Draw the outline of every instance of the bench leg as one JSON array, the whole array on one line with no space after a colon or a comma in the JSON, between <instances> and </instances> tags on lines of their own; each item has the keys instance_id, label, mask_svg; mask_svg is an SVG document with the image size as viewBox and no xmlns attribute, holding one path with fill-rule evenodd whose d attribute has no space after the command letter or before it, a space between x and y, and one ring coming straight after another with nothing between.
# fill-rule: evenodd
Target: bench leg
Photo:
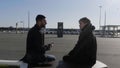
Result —
<instances>
[{"instance_id":1,"label":"bench leg","mask_svg":"<svg viewBox=\"0 0 120 68\"><path fill-rule=\"evenodd\" d=\"M29 65L28 64L21 61L20 66L20 68L28 68Z\"/></svg>"}]
</instances>

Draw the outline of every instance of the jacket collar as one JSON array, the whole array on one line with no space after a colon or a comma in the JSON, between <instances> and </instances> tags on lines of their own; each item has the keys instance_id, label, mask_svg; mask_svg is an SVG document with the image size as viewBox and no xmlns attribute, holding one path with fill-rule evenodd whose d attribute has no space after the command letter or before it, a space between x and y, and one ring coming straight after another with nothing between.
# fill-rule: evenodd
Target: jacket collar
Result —
<instances>
[{"instance_id":1,"label":"jacket collar","mask_svg":"<svg viewBox=\"0 0 120 68\"><path fill-rule=\"evenodd\" d=\"M41 27L36 24L35 25L34 27L38 30L39 30L43 27Z\"/></svg>"}]
</instances>

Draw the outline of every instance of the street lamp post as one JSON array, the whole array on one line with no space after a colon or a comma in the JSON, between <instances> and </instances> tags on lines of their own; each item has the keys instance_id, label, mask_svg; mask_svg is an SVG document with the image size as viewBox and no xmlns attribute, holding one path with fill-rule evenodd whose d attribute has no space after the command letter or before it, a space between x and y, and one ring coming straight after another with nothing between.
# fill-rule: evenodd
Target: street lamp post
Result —
<instances>
[{"instance_id":1,"label":"street lamp post","mask_svg":"<svg viewBox=\"0 0 120 68\"><path fill-rule=\"evenodd\" d=\"M18 32L18 24L21 23L23 24L23 34L24 32L24 22L22 21L20 21L16 23L16 35Z\"/></svg>"},{"instance_id":2,"label":"street lamp post","mask_svg":"<svg viewBox=\"0 0 120 68\"><path fill-rule=\"evenodd\" d=\"M24 32L24 22L22 21L19 22L23 24L23 34Z\"/></svg>"},{"instance_id":3,"label":"street lamp post","mask_svg":"<svg viewBox=\"0 0 120 68\"><path fill-rule=\"evenodd\" d=\"M18 28L17 30L18 26L18 21L16 24L16 35L18 32L17 33Z\"/></svg>"},{"instance_id":4,"label":"street lamp post","mask_svg":"<svg viewBox=\"0 0 120 68\"><path fill-rule=\"evenodd\" d=\"M100 10L100 14L99 21L99 29L100 31L101 23L101 10L102 6L99 6Z\"/></svg>"},{"instance_id":5,"label":"street lamp post","mask_svg":"<svg viewBox=\"0 0 120 68\"><path fill-rule=\"evenodd\" d=\"M28 11L28 31L30 27L30 11Z\"/></svg>"}]
</instances>

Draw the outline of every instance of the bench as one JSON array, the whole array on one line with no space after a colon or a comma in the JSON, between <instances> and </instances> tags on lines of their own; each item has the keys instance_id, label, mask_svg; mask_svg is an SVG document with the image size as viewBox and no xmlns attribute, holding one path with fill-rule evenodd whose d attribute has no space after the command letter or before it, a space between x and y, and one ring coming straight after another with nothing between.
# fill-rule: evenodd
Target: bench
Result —
<instances>
[{"instance_id":1,"label":"bench","mask_svg":"<svg viewBox=\"0 0 120 68\"><path fill-rule=\"evenodd\" d=\"M0 60L0 68L1 68L1 66L4 68L27 68L28 64L17 60ZM92 68L107 68L109 67L105 64L97 60L96 63Z\"/></svg>"}]
</instances>

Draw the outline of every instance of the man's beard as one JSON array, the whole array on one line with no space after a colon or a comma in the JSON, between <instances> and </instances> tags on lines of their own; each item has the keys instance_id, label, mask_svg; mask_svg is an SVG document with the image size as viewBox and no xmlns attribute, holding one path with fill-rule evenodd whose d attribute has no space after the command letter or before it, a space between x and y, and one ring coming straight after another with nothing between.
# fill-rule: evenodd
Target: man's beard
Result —
<instances>
[{"instance_id":1,"label":"man's beard","mask_svg":"<svg viewBox=\"0 0 120 68\"><path fill-rule=\"evenodd\" d=\"M45 25L43 24L41 24L40 27L45 28Z\"/></svg>"},{"instance_id":2,"label":"man's beard","mask_svg":"<svg viewBox=\"0 0 120 68\"><path fill-rule=\"evenodd\" d=\"M42 28L45 28L45 25L41 25Z\"/></svg>"}]
</instances>

